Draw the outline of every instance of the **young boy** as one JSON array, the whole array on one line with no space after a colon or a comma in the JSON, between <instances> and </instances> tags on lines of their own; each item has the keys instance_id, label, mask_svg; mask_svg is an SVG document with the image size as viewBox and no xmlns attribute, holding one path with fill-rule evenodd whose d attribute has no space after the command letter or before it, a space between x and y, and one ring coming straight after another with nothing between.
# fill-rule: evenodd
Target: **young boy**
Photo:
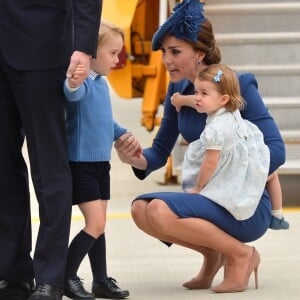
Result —
<instances>
[{"instance_id":1,"label":"young boy","mask_svg":"<svg viewBox=\"0 0 300 300\"><path fill-rule=\"evenodd\" d=\"M73 181L73 203L78 205L85 219L85 226L74 238L70 245L69 250L65 276L65 295L72 299L78 299L93 300L97 298L123 299L129 296L129 292L118 287L115 279L107 276L105 230L107 205L110 195L110 162L113 142L125 134L134 139L126 130L115 122L113 118L108 86L103 76L107 75L116 65L119 60L118 56L124 44L124 35L121 29L109 23L102 22L100 28L98 42L97 59L92 59L88 78L82 83L83 74L88 71L82 66L78 66L74 76L65 81L64 90L67 101L68 156L70 163ZM92 293L87 292L77 274L78 269L86 254L88 254L93 276Z\"/></svg>"}]
</instances>

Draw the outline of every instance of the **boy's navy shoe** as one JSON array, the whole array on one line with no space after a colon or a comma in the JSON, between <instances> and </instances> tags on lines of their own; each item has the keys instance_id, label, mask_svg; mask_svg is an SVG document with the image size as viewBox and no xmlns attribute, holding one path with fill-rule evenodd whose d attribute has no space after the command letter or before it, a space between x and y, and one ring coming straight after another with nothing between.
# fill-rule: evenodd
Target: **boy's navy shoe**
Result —
<instances>
[{"instance_id":1,"label":"boy's navy shoe","mask_svg":"<svg viewBox=\"0 0 300 300\"><path fill-rule=\"evenodd\" d=\"M116 285L117 281L111 277L107 277L104 281L100 282L93 282L92 285L92 291L96 298L120 299L123 299L129 296L129 291L125 290L123 290L119 287Z\"/></svg>"},{"instance_id":2,"label":"boy's navy shoe","mask_svg":"<svg viewBox=\"0 0 300 300\"><path fill-rule=\"evenodd\" d=\"M73 279L69 279L65 282L64 291L64 295L71 299L82 300L95 300L95 298L93 294L85 290L82 282L80 278L78 277L77 277Z\"/></svg>"}]
</instances>

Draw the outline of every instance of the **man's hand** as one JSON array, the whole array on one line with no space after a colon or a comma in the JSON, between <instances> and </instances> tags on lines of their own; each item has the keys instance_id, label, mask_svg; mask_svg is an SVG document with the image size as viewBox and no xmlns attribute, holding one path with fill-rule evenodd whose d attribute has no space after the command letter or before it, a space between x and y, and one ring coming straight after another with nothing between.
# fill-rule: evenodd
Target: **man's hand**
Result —
<instances>
[{"instance_id":1,"label":"man's hand","mask_svg":"<svg viewBox=\"0 0 300 300\"><path fill-rule=\"evenodd\" d=\"M79 65L83 65L86 71L86 75L84 79L88 76L88 71L90 67L90 64L91 56L83 52L79 51L74 51L70 59L70 63L66 74L67 78L71 78L74 76L76 68Z\"/></svg>"},{"instance_id":2,"label":"man's hand","mask_svg":"<svg viewBox=\"0 0 300 300\"><path fill-rule=\"evenodd\" d=\"M86 78L88 73L86 69L85 70L85 66L81 65L77 65L77 66L75 69L73 76L67 79L68 81L69 87L73 88L77 88L78 87L83 83Z\"/></svg>"}]
</instances>

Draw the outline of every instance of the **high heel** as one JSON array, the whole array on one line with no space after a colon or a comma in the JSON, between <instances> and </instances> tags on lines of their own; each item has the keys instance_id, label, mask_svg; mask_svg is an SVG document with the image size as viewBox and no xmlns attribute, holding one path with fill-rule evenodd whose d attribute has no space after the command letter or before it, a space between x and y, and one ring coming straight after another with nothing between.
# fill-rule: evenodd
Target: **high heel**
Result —
<instances>
[{"instance_id":1,"label":"high heel","mask_svg":"<svg viewBox=\"0 0 300 300\"><path fill-rule=\"evenodd\" d=\"M230 270L229 266L226 270L226 273L224 281L220 284L213 288L212 289L213 292L218 293L225 293L242 292L246 290L248 286L249 280L252 273L254 270L255 280L255 287L257 290L258 286L258 267L260 263L260 256L259 254L253 246L252 249L252 254L249 263L248 268L243 280L240 282L236 282L240 280L238 280L234 282L231 280L226 280L226 277L231 276L229 275L230 271Z\"/></svg>"},{"instance_id":2,"label":"high heel","mask_svg":"<svg viewBox=\"0 0 300 300\"><path fill-rule=\"evenodd\" d=\"M217 266L217 267L210 278L201 278L195 277L188 281L182 284L182 286L188 289L208 289L211 287L213 280L215 276L218 272L224 265L225 263L225 259L223 255L222 255Z\"/></svg>"}]
</instances>

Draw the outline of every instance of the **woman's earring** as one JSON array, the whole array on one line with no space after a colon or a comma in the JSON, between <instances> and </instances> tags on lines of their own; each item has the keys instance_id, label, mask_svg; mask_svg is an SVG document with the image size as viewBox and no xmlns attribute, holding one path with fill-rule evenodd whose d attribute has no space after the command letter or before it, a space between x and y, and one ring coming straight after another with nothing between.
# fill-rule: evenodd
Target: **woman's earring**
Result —
<instances>
[{"instance_id":1,"label":"woman's earring","mask_svg":"<svg viewBox=\"0 0 300 300\"><path fill-rule=\"evenodd\" d=\"M197 66L199 67L201 64L201 60L197 60Z\"/></svg>"}]
</instances>

